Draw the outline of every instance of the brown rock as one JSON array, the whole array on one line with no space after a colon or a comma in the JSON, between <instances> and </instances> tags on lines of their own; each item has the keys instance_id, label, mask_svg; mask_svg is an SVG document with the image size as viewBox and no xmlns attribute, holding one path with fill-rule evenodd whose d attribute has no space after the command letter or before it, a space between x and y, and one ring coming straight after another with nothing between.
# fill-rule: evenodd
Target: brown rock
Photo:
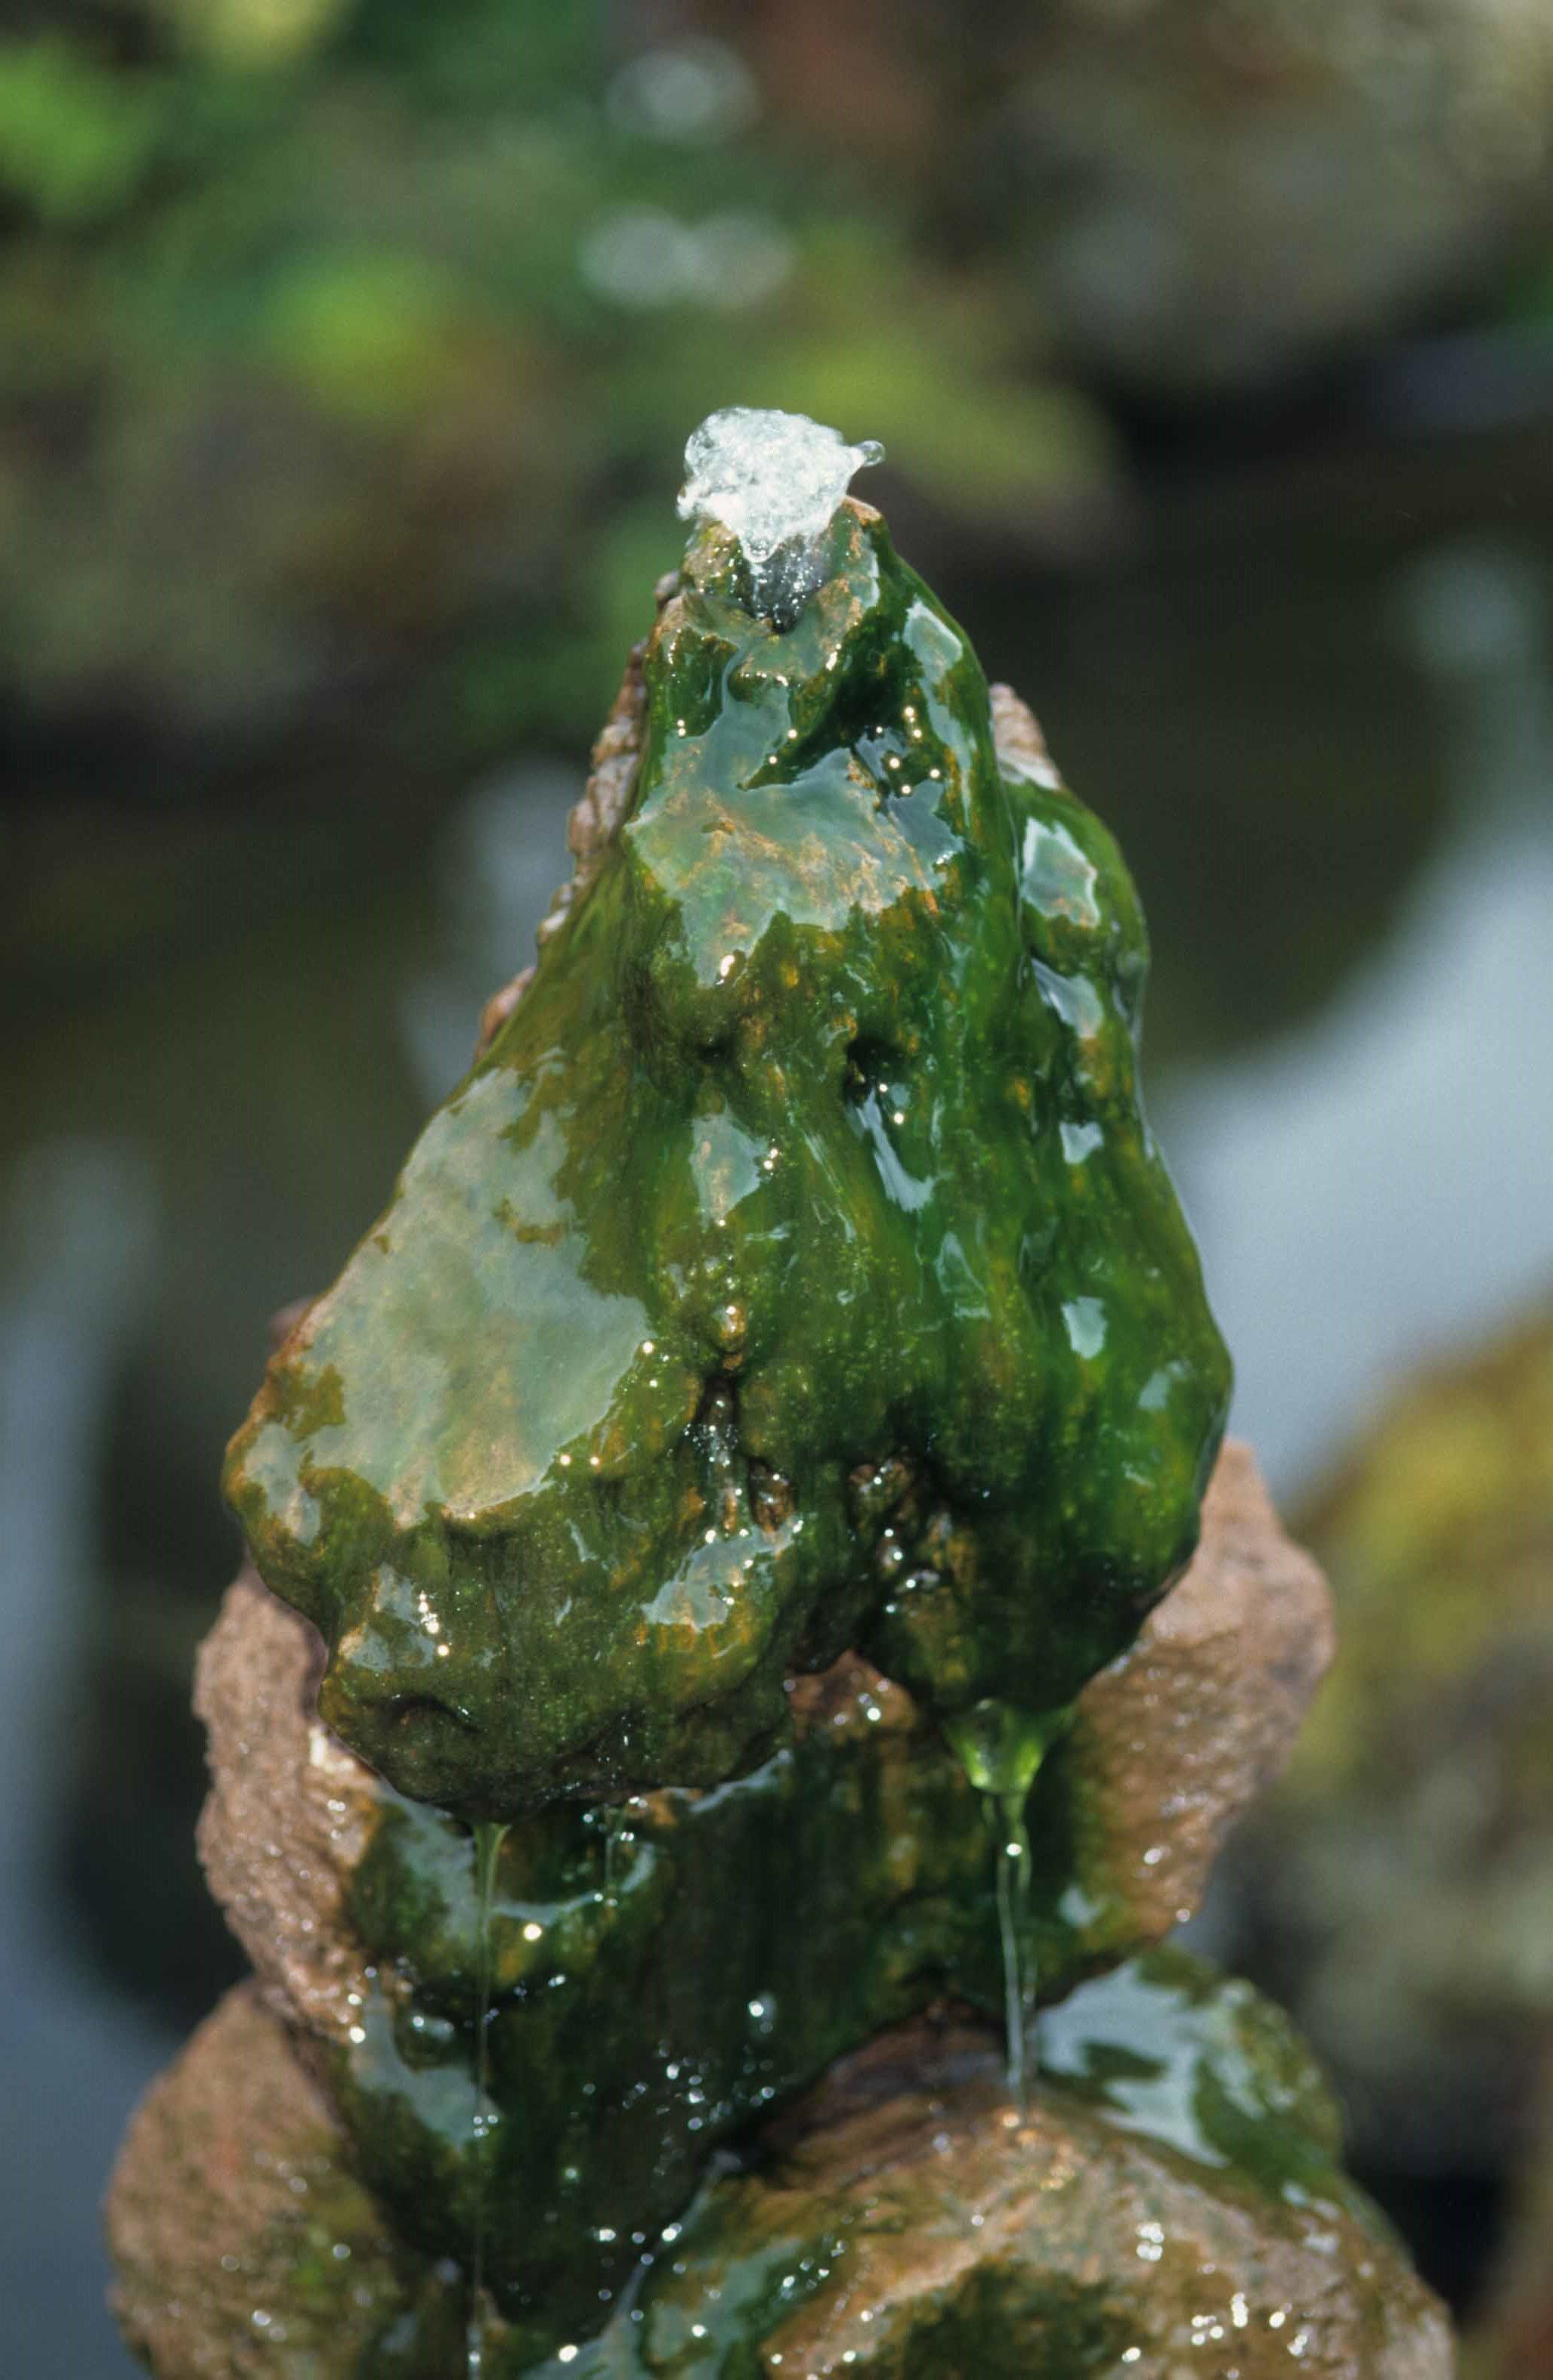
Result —
<instances>
[{"instance_id":1,"label":"brown rock","mask_svg":"<svg viewBox=\"0 0 1553 2380\"><path fill-rule=\"evenodd\" d=\"M1063 2092L1045 2095L1011 2146L1000 2078L982 2033L932 2048L924 2082L922 2039L907 2034L859 2054L807 2111L812 2130L783 2190L836 2196L843 2214L865 2185L915 2226L909 2251L867 2233L866 2287L894 2310L873 2341L858 2337L864 2295L826 2293L793 2319L767 2380L842 2370L848 2352L884 2374L962 2369L919 2362L915 2343L968 2291L979 2304L992 2271L1014 2273L1021 2323L1043 2291L1134 2278L1140 2224L1168 2206L1183 2243L1145 2297L1177 2309L1135 2370L1175 2380L1178 2346L1199 2374L1284 2373L1299 2309L1314 2371L1365 2380L1430 2380L1443 2372L1415 2286L1390 2259L1383 2293L1403 2306L1402 2345L1374 2326L1375 2246L1340 2226L1330 2251L1311 2246L1311 2224L1175 2173L1165 2152L1128 2139ZM322 1647L312 1628L244 1570L201 1653L195 1702L209 1731L212 1783L199 1838L212 1888L255 1964L261 1990L227 2001L143 2107L127 2141L109 2208L127 2332L172 2380L255 2369L252 2317L281 2287L297 2176L313 2191L307 2156L337 2166L339 2133L275 2015L331 2040L347 2039L369 1982L344 1898L385 1790L316 1718ZM1069 1745L1083 1884L1096 1911L1085 1942L1100 1964L1160 1937L1195 1906L1223 1834L1283 1759L1332 1642L1320 1572L1281 1534L1247 1449L1230 1444L1215 1474L1196 1558L1129 1653L1086 1688ZM1234 2366L1204 2361L1207 2325L1223 2315L1224 2285L1186 2284L1206 2261L1270 2315L1286 2303L1289 2318L1235 2342ZM822 1676L793 1682L794 1718L801 1730L849 1724L864 1665L849 1655ZM458 2292L411 2274L393 2289L431 2290L416 2322L441 2324ZM897 1687L866 1670L872 1701L909 1727L910 1703ZM955 2112L922 2136L924 2094ZM323 2374L349 2364L299 2360L287 2372ZM374 2307L389 2303L382 2275L369 2285ZM792 2208L779 2191L766 2212L785 2220ZM358 2192L357 2229L371 2216Z\"/></svg>"},{"instance_id":2,"label":"brown rock","mask_svg":"<svg viewBox=\"0 0 1553 2380\"><path fill-rule=\"evenodd\" d=\"M989 687L995 746L999 760L1007 772L1051 788L1060 783L1059 772L1051 759L1042 732L1033 712L1013 687L1003 683L994 683Z\"/></svg>"},{"instance_id":3,"label":"brown rock","mask_svg":"<svg viewBox=\"0 0 1553 2380\"><path fill-rule=\"evenodd\" d=\"M1123 1949L1160 1938L1198 1907L1212 1865L1231 1826L1285 1765L1307 1706L1335 1651L1330 1597L1317 1565L1284 1536L1248 1446L1226 1441L1205 1500L1199 1550L1179 1584L1150 1615L1134 1646L1092 1682L1081 1697L1070 1755L1080 1788L1075 1799L1083 1883L1107 1907L1100 1934Z\"/></svg>"},{"instance_id":4,"label":"brown rock","mask_svg":"<svg viewBox=\"0 0 1553 2380\"><path fill-rule=\"evenodd\" d=\"M365 1997L362 1955L344 1906L344 1882L361 1857L378 1809L379 1781L324 1726L315 1712L323 1646L310 1624L270 1594L246 1564L224 1599L221 1612L199 1656L193 1703L207 1730L212 1785L200 1822L198 1844L210 1884L273 2006L326 2036L345 2038Z\"/></svg>"},{"instance_id":5,"label":"brown rock","mask_svg":"<svg viewBox=\"0 0 1553 2380\"><path fill-rule=\"evenodd\" d=\"M694 2376L720 2367L722 2346L734 2347L766 2380L833 2380L865 2371L880 2380L1450 2380L1451 2346L1440 2309L1355 2204L1316 2196L1301 2203L1134 2132L1071 2090L1042 2086L1024 2114L1009 2105L999 2054L984 2031L919 2022L869 2045L772 2132L770 2163L712 2185L673 2264L658 2258L638 2325L623 2313L601 2343L606 2371ZM250 1992L232 1994L137 2113L109 2195L108 2229L121 2271L120 2321L164 2380L244 2380L265 2372L314 2380L346 2373L392 2325L396 2371L428 2380L462 2370L463 2281L398 2253L338 2163L340 2136L278 2023ZM485 2339L492 2375L512 2380L524 2364L503 2353L504 2325L493 2320ZM802 2274L793 2312L783 2313L782 2277Z\"/></svg>"},{"instance_id":6,"label":"brown rock","mask_svg":"<svg viewBox=\"0 0 1553 2380\"><path fill-rule=\"evenodd\" d=\"M342 2134L325 2102L292 2052L285 2031L249 1986L230 1993L142 2101L128 2128L108 2193L104 2216L118 2277L114 2309L127 2341L163 2380L329 2379L355 2369L358 2355L394 2321L411 2312L422 2277L390 2239L370 2197L341 2163ZM431 2330L437 2318L429 2306L421 2317Z\"/></svg>"},{"instance_id":7,"label":"brown rock","mask_svg":"<svg viewBox=\"0 0 1553 2380\"><path fill-rule=\"evenodd\" d=\"M567 840L575 862L573 877L559 888L537 936L541 946L555 932L565 915L596 877L603 855L620 828L635 784L645 714L644 643L632 649L617 697L592 749L589 774L583 794L570 814Z\"/></svg>"},{"instance_id":8,"label":"brown rock","mask_svg":"<svg viewBox=\"0 0 1553 2380\"><path fill-rule=\"evenodd\" d=\"M487 1001L482 1009L474 1057L477 1062L484 1054L511 1016L534 977L535 967L530 965L522 969Z\"/></svg>"},{"instance_id":9,"label":"brown rock","mask_svg":"<svg viewBox=\"0 0 1553 2380\"><path fill-rule=\"evenodd\" d=\"M1043 2380L1104 2374L1152 2380L1450 2380L1452 2352L1444 2315L1400 2255L1345 2204L1291 2202L1123 2129L1072 2092L1041 2089L1023 2115L1009 2105L999 2059L981 2035L916 2029L846 2063L809 2103L807 2130L773 2170L721 2184L717 2249L729 2268L790 2242L825 2241L826 2282L763 2338L759 2368L769 2380L833 2380L865 2371L880 2380ZM705 2312L707 2272L691 2254L682 2279L653 2283L643 2339L649 2368L673 2370L673 2346Z\"/></svg>"}]
</instances>

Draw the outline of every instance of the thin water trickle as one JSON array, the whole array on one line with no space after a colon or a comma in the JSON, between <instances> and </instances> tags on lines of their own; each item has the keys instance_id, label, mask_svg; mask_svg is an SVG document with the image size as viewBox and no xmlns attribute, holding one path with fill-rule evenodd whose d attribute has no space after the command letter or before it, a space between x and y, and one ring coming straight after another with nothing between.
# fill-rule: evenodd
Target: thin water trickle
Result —
<instances>
[{"instance_id":1,"label":"thin water trickle","mask_svg":"<svg viewBox=\"0 0 1553 2380\"><path fill-rule=\"evenodd\" d=\"M995 1806L998 1823L997 1894L1004 1988L1007 2070L1010 2093L1023 2112L1026 2102L1026 2061L1028 2031L1035 2006L1037 1978L1033 1949L1029 1942L1030 1846L1025 1814L1025 1794L1016 1791L996 1796Z\"/></svg>"},{"instance_id":2,"label":"thin water trickle","mask_svg":"<svg viewBox=\"0 0 1553 2380\"><path fill-rule=\"evenodd\" d=\"M477 1822L472 1832L477 1887L479 1984L477 2008L474 2107L471 2127L474 2203L468 2311L466 2328L466 2380L480 2380L484 2371L484 2275L486 2242L486 2143L498 2119L490 2094L488 2029L491 1983L491 1924L496 1872L502 1845L509 1829L505 1823Z\"/></svg>"},{"instance_id":3,"label":"thin water trickle","mask_svg":"<svg viewBox=\"0 0 1553 2380\"><path fill-rule=\"evenodd\" d=\"M1004 1991L1007 2071L1010 2095L1022 2110L1028 2095L1029 2035L1036 2007L1037 1977L1031 1935L1031 1851L1026 1816L1028 1797L1047 1752L1070 1722L1070 1709L1034 1715L989 1697L946 1724L945 1732L970 1781L983 1797L996 1833L996 1895Z\"/></svg>"},{"instance_id":4,"label":"thin water trickle","mask_svg":"<svg viewBox=\"0 0 1553 2380\"><path fill-rule=\"evenodd\" d=\"M613 1907L615 1902L620 1877L621 1855L627 1840L629 1821L625 1804L613 1803L606 1806L604 1816L603 1898L606 1905Z\"/></svg>"}]
</instances>

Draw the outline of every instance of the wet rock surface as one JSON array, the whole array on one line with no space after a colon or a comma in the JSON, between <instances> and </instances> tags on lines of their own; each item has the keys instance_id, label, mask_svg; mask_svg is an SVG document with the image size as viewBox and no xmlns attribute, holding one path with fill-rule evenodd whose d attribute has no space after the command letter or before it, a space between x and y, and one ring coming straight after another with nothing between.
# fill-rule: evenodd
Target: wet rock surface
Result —
<instances>
[{"instance_id":1,"label":"wet rock surface","mask_svg":"<svg viewBox=\"0 0 1553 2380\"><path fill-rule=\"evenodd\" d=\"M1320 1576L1283 1538L1244 1449L1219 1453L1229 1374L1191 1242L1136 1093L1144 923L1114 841L1059 781L1035 723L894 552L879 515L847 500L802 553L802 586L768 603L754 552L715 519L696 536L601 739L538 965L488 1012L478 1062L412 1150L392 1204L333 1288L291 1318L226 1473L257 1569L232 1589L200 1677L214 1778L201 1848L258 1971L143 2111L112 2196L128 2328L173 2373L191 2340L219 2373L261 2332L298 2373L765 2376L866 2365L900 2377L1128 2367L1244 2337L1247 2360L1427 2380L1439 2321L1341 2171L1333 2105L1288 2023L1253 1992L1154 1942L1194 1907L1222 1835L1281 1758L1330 1646ZM223 2064L249 2057L224 2152L212 2145ZM364 2275L330 2334L344 2265Z\"/></svg>"},{"instance_id":2,"label":"wet rock surface","mask_svg":"<svg viewBox=\"0 0 1553 2380\"><path fill-rule=\"evenodd\" d=\"M556 2342L556 2318L628 2285L642 2238L683 2213L710 2149L812 2080L829 2058L950 1988L1001 2006L989 1834L977 1795L910 1697L855 1656L790 1685L795 1745L768 1770L717 1793L640 1796L606 1815L562 1812L512 1831L493 1871L485 2025L496 2143L476 2141L476 2054L482 1970L476 1846L467 1828L402 1798L336 1742L316 1713L322 1651L312 1628L246 1571L234 1584L200 1660L197 1702L208 1729L212 1783L200 1834L208 1872L273 2010L298 2031L315 2072L327 2078L352 2165L425 2255L459 2257L482 2197L492 2231L487 2281L510 2310L515 2358ZM1037 1862L1028 1923L1042 1998L1159 1938L1195 1906L1214 1847L1283 1755L1329 1649L1329 1620L1320 1573L1280 1531L1247 1448L1231 1442L1207 1498L1199 1552L1130 1654L1092 1682L1030 1805ZM1071 2034L1066 2004L1048 2019L1052 2056ZM143 2133L126 2148L131 2166L158 2153ZM547 2310L540 2333L519 2312L536 2301Z\"/></svg>"},{"instance_id":3,"label":"wet rock surface","mask_svg":"<svg viewBox=\"0 0 1553 2380\"><path fill-rule=\"evenodd\" d=\"M1168 2058L1152 2061L1168 2115L1144 2105L1152 2060L1134 2050L1125 2014L1074 1996L1062 2048L1073 2070L1062 2082L1043 2078L1023 2111L1009 2103L999 2046L985 2030L945 2019L887 2034L839 2067L818 2093L752 2147L749 2169L718 2180L644 2260L635 2298L600 2338L535 2363L499 2322L487 2329L484 2367L503 2380L526 2373L627 2380L629 2375L832 2375L861 2369L901 2380L1082 2380L1083 2374L1235 2380L1449 2380L1451 2352L1441 2313L1332 2161L1336 2116L1278 2012L1176 1953L1137 1970L1135 1987L1171 2000L1179 2023ZM238 2380L252 2373L437 2380L462 2367L462 2282L395 2246L366 2196L340 2172L343 2142L277 2021L250 1993L236 1993L208 2023L140 2112L110 2204L127 2330L166 2380ZM1231 2169L1216 2129L1272 2152L1256 2173ZM235 2107L247 2119L239 2158L226 2119Z\"/></svg>"},{"instance_id":4,"label":"wet rock surface","mask_svg":"<svg viewBox=\"0 0 1553 2380\"><path fill-rule=\"evenodd\" d=\"M126 2139L104 2209L118 2276L114 2307L127 2341L164 2380L239 2380L285 2374L287 2380L329 2380L358 2370L360 2357L397 2324L409 2323L424 2343L419 2362L378 2367L431 2379L456 2370L462 2334L456 2316L438 2315L439 2287L393 2239L366 2190L349 2175L346 2142L327 2100L297 2056L285 2027L251 1985L230 1993L140 2106Z\"/></svg>"},{"instance_id":5,"label":"wet rock surface","mask_svg":"<svg viewBox=\"0 0 1553 2380\"><path fill-rule=\"evenodd\" d=\"M982 2037L952 2034L877 2046L829 2085L807 2113L811 2127L768 2173L722 2184L686 2239L684 2265L644 2293L642 2366L663 2374L713 2374L720 2362L694 2336L698 2320L709 2332L704 2238L748 2288L752 2265L771 2295L758 2368L765 2374L977 2375L977 2380L1058 2380L1134 2372L1168 2380L1183 2371L1248 2380L1283 2380L1292 2370L1364 2380L1448 2380L1451 2350L1441 2315L1366 2212L1335 2182L1327 2196L1262 2192L1134 2128L1103 2105L1043 2082L1024 2112L1009 2107L998 2057ZM801 2301L790 2313L780 2304L792 2275ZM588 2371L613 2369L603 2346Z\"/></svg>"},{"instance_id":6,"label":"wet rock surface","mask_svg":"<svg viewBox=\"0 0 1553 2380\"><path fill-rule=\"evenodd\" d=\"M735 1778L783 1741L783 1679L857 1647L940 1717L995 1696L1047 1716L1119 1652L1189 1553L1227 1402L1228 1369L1184 1221L1137 1102L1135 1033L1147 953L1138 901L1112 837L1037 758L1004 766L977 657L866 506L847 502L819 542L819 588L785 625L753 610L747 562L725 529L700 531L604 737L576 837L578 869L527 989L412 1152L390 1208L282 1348L231 1454L226 1483L261 1575L319 1624L328 1645L322 1707L343 1739L409 1795L497 1823L546 1804Z\"/></svg>"}]
</instances>

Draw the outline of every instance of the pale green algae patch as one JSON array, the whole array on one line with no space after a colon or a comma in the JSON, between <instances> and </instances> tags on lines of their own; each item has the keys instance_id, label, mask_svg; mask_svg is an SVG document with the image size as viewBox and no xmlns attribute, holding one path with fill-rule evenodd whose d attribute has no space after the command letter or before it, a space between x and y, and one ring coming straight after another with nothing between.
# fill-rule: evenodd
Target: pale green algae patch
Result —
<instances>
[{"instance_id":1,"label":"pale green algae patch","mask_svg":"<svg viewBox=\"0 0 1553 2380\"><path fill-rule=\"evenodd\" d=\"M823 583L785 631L750 612L739 549L716 527L700 532L646 652L644 747L628 816L494 1046L426 1130L380 1223L283 1349L230 1458L226 1484L265 1580L319 1623L330 1649L322 1708L340 1734L404 1791L474 1816L512 1817L555 1799L717 1783L757 1766L786 1734L783 1679L857 1646L945 1718L994 1694L1037 1714L1059 1709L1121 1648L1191 1551L1229 1384L1189 1237L1137 1101L1134 1038L1147 951L1137 901L1110 836L1071 795L999 768L983 677L968 645L866 509L848 502L822 540Z\"/></svg>"}]
</instances>

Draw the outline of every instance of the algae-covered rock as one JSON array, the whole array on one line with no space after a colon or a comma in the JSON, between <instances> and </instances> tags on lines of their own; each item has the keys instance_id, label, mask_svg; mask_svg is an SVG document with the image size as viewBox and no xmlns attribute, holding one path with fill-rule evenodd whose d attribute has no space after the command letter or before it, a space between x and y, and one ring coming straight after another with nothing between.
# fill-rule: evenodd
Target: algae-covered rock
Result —
<instances>
[{"instance_id":1,"label":"algae-covered rock","mask_svg":"<svg viewBox=\"0 0 1553 2380\"><path fill-rule=\"evenodd\" d=\"M855 1656L789 1685L794 1741L747 1777L710 1793L672 1789L585 1813L564 1803L513 1823L489 1862L465 1825L399 1796L333 1738L315 1712L322 1650L311 1629L249 1574L236 1582L200 1659L197 1703L209 1730L212 1782L200 1839L210 1878L278 2011L311 2034L353 2141L353 2157L403 2231L428 2252L464 2261L482 2213L485 2285L528 2337L558 2339L630 2278L636 2246L685 2209L710 2156L874 2033L951 1992L994 2018L1003 2007L991 1830L963 1768L910 1696ZM1129 1653L1089 1685L1028 1806L1034 1872L1020 1930L1042 1999L1157 1939L1195 1908L1216 1844L1285 1753L1329 1645L1325 1590L1312 1564L1281 1536L1246 1448L1230 1443L1209 1486L1198 1553Z\"/></svg>"},{"instance_id":2,"label":"algae-covered rock","mask_svg":"<svg viewBox=\"0 0 1553 2380\"><path fill-rule=\"evenodd\" d=\"M819 589L785 628L754 613L738 546L715 526L698 536L644 655L640 758L625 807L508 1020L413 1151L389 1209L280 1353L229 1460L228 1488L265 1580L320 1624L330 1651L321 1706L337 1733L405 1791L475 1815L508 1818L554 1797L717 1783L757 1764L785 1733L784 1678L856 1647L942 1715L995 1694L1037 1713L1061 1709L1120 1650L1191 1551L1228 1383L1188 1234L1137 1103L1134 1039L1147 951L1136 900L1111 838L1051 774L1000 765L985 683L966 641L894 552L878 516L848 502L821 540Z\"/></svg>"},{"instance_id":3,"label":"algae-covered rock","mask_svg":"<svg viewBox=\"0 0 1553 2380\"><path fill-rule=\"evenodd\" d=\"M1451 2352L1444 2321L1375 2216L1331 2162L1335 2113L1278 2012L1179 1953L1163 1953L1121 1978L1074 1996L1061 2082L1045 2077L1024 2112L1012 2107L986 2038L951 2030L880 2043L829 2081L767 2166L710 2189L667 2260L659 2257L628 2318L563 2369L612 2380L640 2373L702 2380L741 2370L734 2340L760 2341L742 2368L772 2379L867 2371L894 2380L1082 2380L1085 2374L1282 2380L1291 2370L1351 2380L1449 2380Z\"/></svg>"},{"instance_id":4,"label":"algae-covered rock","mask_svg":"<svg viewBox=\"0 0 1553 2380\"><path fill-rule=\"evenodd\" d=\"M492 2379L770 2380L867 2371L895 2380L1081 2380L1084 2374L1280 2380L1292 2370L1324 2380L1447 2380L1451 2362L1444 2322L1374 2214L1332 2162L1337 2119L1318 2078L1276 2010L1181 1953L1165 1953L1073 1997L1051 2040L1052 2065L1022 2111L1009 2102L996 2040L959 2021L923 2023L880 2037L763 2138L741 2169L713 2180L686 2218L641 2247L635 2292L594 2341L570 2339L539 2362L499 2321L487 2325L480 2366ZM461 2283L394 2242L359 2192L328 2197L343 2144L273 2017L239 1993L202 2030L138 2119L110 2204L110 2228L127 2271L120 2311L164 2380L235 2380L262 2371L371 2380L442 2380L463 2366ZM308 2236L320 2295L340 2326L322 2359L304 2318L287 2339L269 2339L288 2277L274 2245ZM211 2111L235 2094L249 2119L241 2159L201 2155Z\"/></svg>"},{"instance_id":5,"label":"algae-covered rock","mask_svg":"<svg viewBox=\"0 0 1553 2380\"><path fill-rule=\"evenodd\" d=\"M785 2379L860 2365L897 2376L1158 2370L1230 2339L1238 2378L1284 2369L1437 2380L1444 2333L1369 2210L1341 2176L1333 2106L1290 2028L1248 1989L1149 1945L1193 1910L1225 1828L1279 1764L1329 1647L1320 1573L1282 1537L1245 1449L1218 1451L1228 1375L1184 1225L1141 1113L1134 1074L1143 925L1115 845L1059 782L1030 714L997 689L868 511L826 490L861 454L813 424L774 417L790 483L761 484L773 417L734 413L698 432L688 504L752 483L770 538L700 531L606 728L537 966L489 1005L475 1066L412 1152L394 1202L334 1285L288 1328L227 1471L252 1551L200 1664L213 1777L200 1847L263 1994L232 2004L149 2106L113 2194L128 2327L166 2374L240 2373L297 2216L283 2201L337 2173L351 2200L297 2294L297 2373ZM249 2055L249 2198L189 2153L230 2057ZM328 2339L335 2264L368 2277ZM219 2216L231 2285L194 2286Z\"/></svg>"}]
</instances>

